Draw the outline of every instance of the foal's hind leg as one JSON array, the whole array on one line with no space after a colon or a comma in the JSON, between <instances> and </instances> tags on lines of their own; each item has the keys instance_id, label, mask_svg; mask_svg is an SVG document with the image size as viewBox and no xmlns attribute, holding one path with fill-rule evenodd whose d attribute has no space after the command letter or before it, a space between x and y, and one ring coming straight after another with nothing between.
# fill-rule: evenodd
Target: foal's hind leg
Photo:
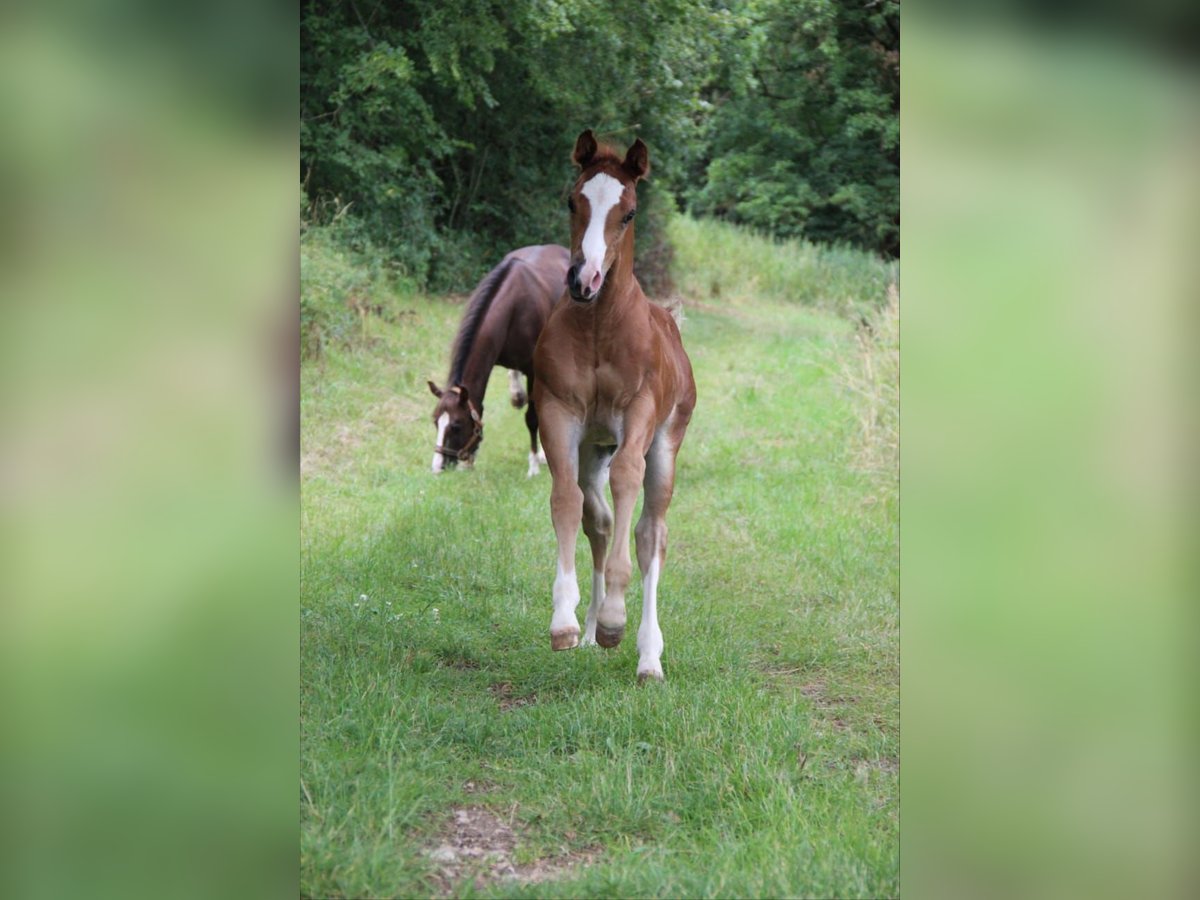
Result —
<instances>
[{"instance_id":1,"label":"foal's hind leg","mask_svg":"<svg viewBox=\"0 0 1200 900\"><path fill-rule=\"evenodd\" d=\"M536 455L537 461L543 465L547 464L547 459L544 451L544 447L539 448L538 443L538 425L536 412L533 417L533 423L531 427L531 438L532 448ZM529 375L526 381L528 392L530 408L533 408L533 376ZM527 424L530 422L527 417Z\"/></svg>"},{"instance_id":2,"label":"foal's hind leg","mask_svg":"<svg viewBox=\"0 0 1200 900\"><path fill-rule=\"evenodd\" d=\"M657 620L657 585L666 554L668 528L664 519L673 493L676 448L670 447L668 436L661 431L656 437L646 458L643 511L635 529L637 557L643 580L643 612L637 640L639 653L638 676L640 682L649 679L662 680L664 676L661 664L661 656L664 646L662 633Z\"/></svg>"},{"instance_id":3,"label":"foal's hind leg","mask_svg":"<svg viewBox=\"0 0 1200 900\"><path fill-rule=\"evenodd\" d=\"M582 524L589 541L593 559L592 596L586 615L582 645L596 644L596 626L598 610L604 599L605 591L604 567L613 523L613 514L604 495L611 459L611 449L592 445L582 447L579 483L584 495Z\"/></svg>"},{"instance_id":4,"label":"foal's hind leg","mask_svg":"<svg viewBox=\"0 0 1200 900\"><path fill-rule=\"evenodd\" d=\"M533 399L530 397L525 414L525 420L530 436L531 447L527 473L527 477L533 477L539 473L539 462L545 463L545 457L540 452L538 446L538 417Z\"/></svg>"},{"instance_id":5,"label":"foal's hind leg","mask_svg":"<svg viewBox=\"0 0 1200 900\"><path fill-rule=\"evenodd\" d=\"M626 432L622 444L613 457L611 473L614 519L611 550L604 569L605 597L597 612L597 641L601 646L609 648L617 646L623 638L626 622L625 594L629 583L632 569L629 547L633 512L642 485L646 464L643 454L644 436Z\"/></svg>"}]
</instances>

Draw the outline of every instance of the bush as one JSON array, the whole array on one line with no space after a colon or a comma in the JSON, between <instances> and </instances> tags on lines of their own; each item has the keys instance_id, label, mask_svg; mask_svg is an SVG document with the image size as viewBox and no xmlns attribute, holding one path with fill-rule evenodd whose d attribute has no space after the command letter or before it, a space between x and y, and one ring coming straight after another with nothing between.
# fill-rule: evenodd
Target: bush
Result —
<instances>
[{"instance_id":1,"label":"bush","mask_svg":"<svg viewBox=\"0 0 1200 900\"><path fill-rule=\"evenodd\" d=\"M300 249L301 299L301 348L304 359L318 359L330 345L350 346L357 339L360 328L359 320L373 304L378 280L372 273L372 269L346 249L343 235L339 235L336 228L307 226L302 235Z\"/></svg>"},{"instance_id":2,"label":"bush","mask_svg":"<svg viewBox=\"0 0 1200 900\"><path fill-rule=\"evenodd\" d=\"M674 248L671 242L670 223L676 215L674 198L665 190L648 181L639 186L639 194L635 257L635 274L645 293L652 298L665 298L675 290L672 274Z\"/></svg>"}]
</instances>

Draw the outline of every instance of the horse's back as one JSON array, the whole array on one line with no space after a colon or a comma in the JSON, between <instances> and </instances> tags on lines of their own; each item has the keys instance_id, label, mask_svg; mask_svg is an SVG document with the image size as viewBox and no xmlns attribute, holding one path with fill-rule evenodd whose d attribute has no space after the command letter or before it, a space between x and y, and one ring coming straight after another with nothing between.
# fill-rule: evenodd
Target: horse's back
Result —
<instances>
[{"instance_id":1,"label":"horse's back","mask_svg":"<svg viewBox=\"0 0 1200 900\"><path fill-rule=\"evenodd\" d=\"M540 266L544 265L552 267L560 263L565 271L569 260L569 251L565 247L555 244L525 246L512 251L506 255L505 259L514 258L532 264Z\"/></svg>"},{"instance_id":2,"label":"horse's back","mask_svg":"<svg viewBox=\"0 0 1200 900\"><path fill-rule=\"evenodd\" d=\"M508 258L519 260L524 264L511 267L514 295L518 295L520 313L536 320L536 330L539 334L548 319L554 305L565 291L566 272L569 266L569 251L564 247L557 245L541 245L521 248L509 254Z\"/></svg>"},{"instance_id":3,"label":"horse's back","mask_svg":"<svg viewBox=\"0 0 1200 900\"><path fill-rule=\"evenodd\" d=\"M531 374L534 348L555 303L564 290L566 273L569 263L569 252L565 247L551 244L522 247L506 255L505 262L512 261L517 263L510 266L504 289L505 297L506 338L500 355L499 364Z\"/></svg>"}]
</instances>

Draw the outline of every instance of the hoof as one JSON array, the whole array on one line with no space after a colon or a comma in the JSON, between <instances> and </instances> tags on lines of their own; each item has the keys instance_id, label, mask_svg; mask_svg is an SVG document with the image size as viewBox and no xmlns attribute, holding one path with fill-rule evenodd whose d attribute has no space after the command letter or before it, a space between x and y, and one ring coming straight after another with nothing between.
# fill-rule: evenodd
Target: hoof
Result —
<instances>
[{"instance_id":1,"label":"hoof","mask_svg":"<svg viewBox=\"0 0 1200 900\"><path fill-rule=\"evenodd\" d=\"M622 640L624 633L624 625L614 629L608 628L601 624L597 623L596 632L596 641L601 647L610 648L616 647Z\"/></svg>"},{"instance_id":2,"label":"hoof","mask_svg":"<svg viewBox=\"0 0 1200 900\"><path fill-rule=\"evenodd\" d=\"M574 648L579 644L579 631L577 628L551 633L551 642L552 650L557 651L566 650Z\"/></svg>"},{"instance_id":3,"label":"hoof","mask_svg":"<svg viewBox=\"0 0 1200 900\"><path fill-rule=\"evenodd\" d=\"M664 681L664 676L661 670L644 670L638 672L637 676L639 686L647 682L647 681L660 683Z\"/></svg>"}]
</instances>

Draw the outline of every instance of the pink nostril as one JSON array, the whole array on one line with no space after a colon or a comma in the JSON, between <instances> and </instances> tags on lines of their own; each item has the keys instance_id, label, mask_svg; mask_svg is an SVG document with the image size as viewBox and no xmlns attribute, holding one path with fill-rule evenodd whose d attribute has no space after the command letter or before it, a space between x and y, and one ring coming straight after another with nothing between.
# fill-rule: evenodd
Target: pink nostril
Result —
<instances>
[{"instance_id":1,"label":"pink nostril","mask_svg":"<svg viewBox=\"0 0 1200 900\"><path fill-rule=\"evenodd\" d=\"M590 292L594 294L599 290L603 280L603 276L601 272L597 271L593 276L588 285Z\"/></svg>"}]
</instances>

